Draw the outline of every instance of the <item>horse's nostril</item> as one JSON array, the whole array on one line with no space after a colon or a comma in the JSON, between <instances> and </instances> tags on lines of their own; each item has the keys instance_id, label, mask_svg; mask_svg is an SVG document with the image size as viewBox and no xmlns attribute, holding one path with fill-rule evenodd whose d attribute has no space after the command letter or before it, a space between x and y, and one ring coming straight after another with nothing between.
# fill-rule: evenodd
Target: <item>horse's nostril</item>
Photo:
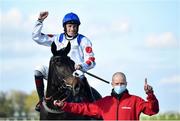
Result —
<instances>
[{"instance_id":1,"label":"horse's nostril","mask_svg":"<svg viewBox=\"0 0 180 121\"><path fill-rule=\"evenodd\" d=\"M78 84L76 84L75 88L74 88L76 92L79 92L80 88L80 85Z\"/></svg>"}]
</instances>

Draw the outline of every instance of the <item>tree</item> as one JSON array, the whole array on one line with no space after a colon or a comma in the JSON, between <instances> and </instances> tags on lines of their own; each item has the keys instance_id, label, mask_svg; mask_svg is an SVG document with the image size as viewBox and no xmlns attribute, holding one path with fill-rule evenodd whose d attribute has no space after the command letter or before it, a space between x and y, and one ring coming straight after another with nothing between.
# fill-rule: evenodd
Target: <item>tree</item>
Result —
<instances>
[{"instance_id":1,"label":"tree","mask_svg":"<svg viewBox=\"0 0 180 121\"><path fill-rule=\"evenodd\" d=\"M36 91L32 91L31 94L26 97L25 102L25 111L28 112L34 111L34 108L38 101L37 91L36 93Z\"/></svg>"},{"instance_id":2,"label":"tree","mask_svg":"<svg viewBox=\"0 0 180 121\"><path fill-rule=\"evenodd\" d=\"M13 115L14 109L11 107L13 107L12 102L13 101L9 99L8 100L6 96L7 94L3 92L0 92L0 117L9 117Z\"/></svg>"}]
</instances>

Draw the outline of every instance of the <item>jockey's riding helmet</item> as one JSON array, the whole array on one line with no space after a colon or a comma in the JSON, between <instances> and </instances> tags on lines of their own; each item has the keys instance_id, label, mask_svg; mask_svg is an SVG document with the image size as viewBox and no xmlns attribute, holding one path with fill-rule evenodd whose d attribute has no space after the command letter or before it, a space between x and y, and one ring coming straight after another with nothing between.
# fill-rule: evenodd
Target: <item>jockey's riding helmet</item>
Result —
<instances>
[{"instance_id":1,"label":"jockey's riding helmet","mask_svg":"<svg viewBox=\"0 0 180 121\"><path fill-rule=\"evenodd\" d=\"M63 25L63 28L67 23L71 24L75 24L80 25L81 24L80 21L79 17L74 13L71 12L71 13L66 14L63 19L63 23L62 21Z\"/></svg>"}]
</instances>

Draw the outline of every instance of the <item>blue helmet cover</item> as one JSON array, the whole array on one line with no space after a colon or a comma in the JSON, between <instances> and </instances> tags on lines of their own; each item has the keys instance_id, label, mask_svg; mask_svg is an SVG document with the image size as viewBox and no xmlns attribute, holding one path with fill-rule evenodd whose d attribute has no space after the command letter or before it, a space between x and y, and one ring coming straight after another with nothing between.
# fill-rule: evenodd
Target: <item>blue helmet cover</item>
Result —
<instances>
[{"instance_id":1,"label":"blue helmet cover","mask_svg":"<svg viewBox=\"0 0 180 121\"><path fill-rule=\"evenodd\" d=\"M71 12L71 13L66 14L64 17L62 22L63 26L68 23L72 23L80 25L80 19L79 18L75 13Z\"/></svg>"}]
</instances>

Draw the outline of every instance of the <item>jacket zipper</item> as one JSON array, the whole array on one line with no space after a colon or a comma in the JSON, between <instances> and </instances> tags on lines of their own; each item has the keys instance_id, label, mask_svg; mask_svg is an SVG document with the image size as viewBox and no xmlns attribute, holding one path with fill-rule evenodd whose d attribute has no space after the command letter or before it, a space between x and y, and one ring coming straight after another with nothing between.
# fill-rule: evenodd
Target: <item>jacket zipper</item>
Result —
<instances>
[{"instance_id":1,"label":"jacket zipper","mask_svg":"<svg viewBox=\"0 0 180 121\"><path fill-rule=\"evenodd\" d=\"M118 121L118 116L119 108L119 104L120 102L118 98L117 103L116 117L117 121Z\"/></svg>"}]
</instances>

